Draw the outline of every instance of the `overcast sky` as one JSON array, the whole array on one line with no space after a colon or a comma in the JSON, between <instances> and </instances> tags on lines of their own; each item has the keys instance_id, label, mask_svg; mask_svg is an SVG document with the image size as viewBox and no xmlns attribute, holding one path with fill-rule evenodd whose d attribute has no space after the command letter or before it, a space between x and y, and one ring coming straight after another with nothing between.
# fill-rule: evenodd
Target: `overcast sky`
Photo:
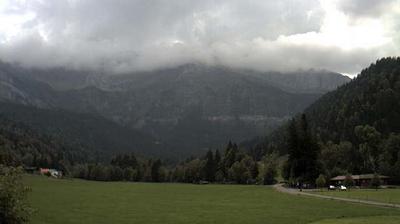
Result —
<instances>
[{"instance_id":1,"label":"overcast sky","mask_svg":"<svg viewBox=\"0 0 400 224\"><path fill-rule=\"evenodd\" d=\"M24 1L0 0L0 59L9 62L17 62L29 66L66 66L75 68L94 69L101 68L117 72L154 69L194 62L264 70L325 69L350 74L355 74L378 58L386 56L395 56L400 54L400 0L236 0L40 0L28 0Z\"/></svg>"}]
</instances>

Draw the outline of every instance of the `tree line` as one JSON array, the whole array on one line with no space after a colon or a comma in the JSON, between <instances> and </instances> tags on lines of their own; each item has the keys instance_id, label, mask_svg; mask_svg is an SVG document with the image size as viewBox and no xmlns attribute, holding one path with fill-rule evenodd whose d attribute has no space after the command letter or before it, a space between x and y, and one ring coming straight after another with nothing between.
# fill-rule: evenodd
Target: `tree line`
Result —
<instances>
[{"instance_id":1,"label":"tree line","mask_svg":"<svg viewBox=\"0 0 400 224\"><path fill-rule=\"evenodd\" d=\"M355 127L354 131L358 144L354 144L348 141L340 141L338 144L331 141L323 142L310 128L305 114L296 118L292 119L287 127L287 132L285 133L286 145L288 152L288 158L283 167L283 176L290 184L295 185L299 183L307 183L315 186L318 178L327 180L338 175L364 174L368 173L386 175L390 177L391 183L396 184L400 183L400 134L392 133L387 136L383 135L373 127L368 125L360 125Z\"/></svg>"},{"instance_id":2,"label":"tree line","mask_svg":"<svg viewBox=\"0 0 400 224\"><path fill-rule=\"evenodd\" d=\"M389 134L385 134L378 131L375 127L368 125L359 125L352 128L355 136L355 142L345 141L340 141L336 143L330 140L324 141L316 130L311 126L306 114L302 114L292 119L269 139L262 144L258 144L252 147L254 149L261 149L268 154L271 150L280 156L287 155L287 159L282 168L282 176L286 181L293 186L298 184L305 183L313 186L317 185L318 180L324 179L324 183L327 184L330 178L340 175L351 176L351 174L375 174L386 175L390 177L390 183L395 184L400 184L400 133L393 132ZM276 150L283 147L284 151Z\"/></svg>"},{"instance_id":3,"label":"tree line","mask_svg":"<svg viewBox=\"0 0 400 224\"><path fill-rule=\"evenodd\" d=\"M0 123L0 164L13 167L21 166L26 167L49 168L60 170L67 176L100 181L136 181L159 182L181 182L190 183L203 181L223 183L237 183L241 184L260 183L273 183L279 166L276 162L277 154L271 153L267 155L261 154L255 154L253 150L248 150L233 143L229 142L223 150L210 150L203 156L189 158L179 163L171 164L156 158L146 158L138 157L133 154L119 154L107 162L102 154L88 149L81 145L70 142L66 142L61 138L39 134L23 124L2 119Z\"/></svg>"},{"instance_id":4,"label":"tree line","mask_svg":"<svg viewBox=\"0 0 400 224\"><path fill-rule=\"evenodd\" d=\"M277 170L279 165L277 161L278 154L265 155L261 161L257 161L244 150L239 148L237 144L229 142L222 153L218 150L208 150L204 156L198 158L194 157L189 158L175 165L169 165L164 163L159 159L145 159L136 157L134 154L121 154L114 157L109 164L104 164L100 163L94 164L82 164L72 167L71 177L102 181L130 181L153 182L171 182L194 183L203 183L207 182L212 183L262 184L273 184L277 175Z\"/></svg>"}]
</instances>

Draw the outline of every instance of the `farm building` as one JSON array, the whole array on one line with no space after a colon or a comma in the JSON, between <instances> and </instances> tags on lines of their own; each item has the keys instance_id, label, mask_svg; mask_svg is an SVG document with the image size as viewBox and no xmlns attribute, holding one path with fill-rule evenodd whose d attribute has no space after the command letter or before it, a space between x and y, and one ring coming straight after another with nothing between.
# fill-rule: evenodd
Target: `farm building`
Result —
<instances>
[{"instance_id":1,"label":"farm building","mask_svg":"<svg viewBox=\"0 0 400 224\"><path fill-rule=\"evenodd\" d=\"M351 175L351 177L354 181L355 186L363 187L367 187L370 186L371 181L374 177L374 174L362 174L360 175ZM337 186L343 184L346 178L346 176L337 176L330 179L331 184L333 184ZM388 176L378 175L379 179L381 180L383 185L386 185L389 179L389 177Z\"/></svg>"},{"instance_id":2,"label":"farm building","mask_svg":"<svg viewBox=\"0 0 400 224\"><path fill-rule=\"evenodd\" d=\"M62 172L54 169L40 168L39 170L40 174L44 175L48 175L55 178L61 178L62 176Z\"/></svg>"}]
</instances>

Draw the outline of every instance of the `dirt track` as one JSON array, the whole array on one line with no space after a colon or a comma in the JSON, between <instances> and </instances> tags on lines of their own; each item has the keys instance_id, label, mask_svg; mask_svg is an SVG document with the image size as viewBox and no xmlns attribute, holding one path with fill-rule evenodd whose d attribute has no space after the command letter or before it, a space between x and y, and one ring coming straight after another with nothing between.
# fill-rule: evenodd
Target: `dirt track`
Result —
<instances>
[{"instance_id":1,"label":"dirt track","mask_svg":"<svg viewBox=\"0 0 400 224\"><path fill-rule=\"evenodd\" d=\"M400 208L400 204L395 204L379 202L363 200L355 199L344 198L329 196L316 194L308 193L304 191L300 191L297 189L283 187L283 185L281 184L277 184L273 186L277 191L290 194L297 195L301 195L314 197L326 199L342 201L354 203L358 203L371 205L383 207Z\"/></svg>"}]
</instances>

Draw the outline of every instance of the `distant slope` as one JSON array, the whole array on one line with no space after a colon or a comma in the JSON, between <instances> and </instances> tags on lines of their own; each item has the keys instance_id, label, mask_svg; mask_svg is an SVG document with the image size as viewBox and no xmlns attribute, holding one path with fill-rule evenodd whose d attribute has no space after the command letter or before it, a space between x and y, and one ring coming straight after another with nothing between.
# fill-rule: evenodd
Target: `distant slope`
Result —
<instances>
[{"instance_id":1,"label":"distant slope","mask_svg":"<svg viewBox=\"0 0 400 224\"><path fill-rule=\"evenodd\" d=\"M240 139L266 133L274 128L297 111L301 111L307 105L314 101L321 94L296 94L286 92L257 77L245 75L225 68L208 67L192 65L190 66L168 69L155 73L132 76L118 76L112 77L113 88L125 92L123 100L127 103L122 107L136 108L132 112L122 116L123 122L157 136L168 142L181 142L181 147L188 148L192 146L203 147L216 146L216 143L222 143L232 139ZM119 110L121 107L113 107Z\"/></svg>"},{"instance_id":2,"label":"distant slope","mask_svg":"<svg viewBox=\"0 0 400 224\"><path fill-rule=\"evenodd\" d=\"M160 156L161 151L164 155L166 153L161 150L164 146L160 143L157 143L155 139L137 131L128 128L122 127L115 123L105 119L97 115L80 114L62 110L57 110L41 109L29 106L20 105L9 103L0 103L0 118L22 125L28 128L37 134L52 137L71 145L78 145L93 151L97 151L103 157L123 152L134 152L138 154L143 154L156 156Z\"/></svg>"},{"instance_id":3,"label":"distant slope","mask_svg":"<svg viewBox=\"0 0 400 224\"><path fill-rule=\"evenodd\" d=\"M97 154L96 151L91 150L81 145L67 142L57 138L38 133L30 128L30 127L19 122L11 121L0 115L0 164L17 166L22 165L28 166L57 168L65 172L72 164L88 162L93 162Z\"/></svg>"},{"instance_id":4,"label":"distant slope","mask_svg":"<svg viewBox=\"0 0 400 224\"><path fill-rule=\"evenodd\" d=\"M102 89L111 90L123 90L132 89L142 84L143 81L147 83L154 82L153 78L161 74L168 74L173 73L175 74L190 73L194 74L199 73L203 75L209 73L225 73L236 74L242 76L251 76L266 81L271 85L288 92L297 93L326 93L351 80L347 77L337 73L324 70L317 70L313 69L288 72L276 72L272 71L266 72L261 72L253 70L243 69L236 69L220 66L207 66L199 64L187 64L178 67L145 72L139 72L115 75L108 75L103 72L89 71L82 71L70 70L63 68L45 69L32 69L27 72L31 78L47 83L57 90L62 90L81 89L90 86L95 86ZM145 77L153 77L148 79Z\"/></svg>"},{"instance_id":5,"label":"distant slope","mask_svg":"<svg viewBox=\"0 0 400 224\"><path fill-rule=\"evenodd\" d=\"M293 93L318 93L323 94L329 91L335 90L337 87L342 85L350 81L350 78L337 73L324 70L317 70L312 69L308 70L302 70L294 72L267 72L263 73L247 71L243 71L243 73L258 77L285 91Z\"/></svg>"},{"instance_id":6,"label":"distant slope","mask_svg":"<svg viewBox=\"0 0 400 224\"><path fill-rule=\"evenodd\" d=\"M42 83L26 77L26 70L17 66L13 66L9 64L0 63L0 101L8 101L22 104L31 105L39 107L47 108L57 102L56 93L48 84Z\"/></svg>"},{"instance_id":7,"label":"distant slope","mask_svg":"<svg viewBox=\"0 0 400 224\"><path fill-rule=\"evenodd\" d=\"M198 153L207 148L218 147L229 140L240 141L254 136L267 134L286 120L312 103L323 93L347 81L349 79L336 73L309 71L310 79L306 79L308 72L300 72L295 74L263 73L219 67L193 64L154 71L131 74L109 75L94 72L72 71L61 69L40 70L36 69L26 69L13 65L0 63L0 100L49 109L62 109L75 112L97 114L123 125L155 137L158 141L170 144L180 155ZM291 83L289 77L295 77Z\"/></svg>"}]
</instances>

